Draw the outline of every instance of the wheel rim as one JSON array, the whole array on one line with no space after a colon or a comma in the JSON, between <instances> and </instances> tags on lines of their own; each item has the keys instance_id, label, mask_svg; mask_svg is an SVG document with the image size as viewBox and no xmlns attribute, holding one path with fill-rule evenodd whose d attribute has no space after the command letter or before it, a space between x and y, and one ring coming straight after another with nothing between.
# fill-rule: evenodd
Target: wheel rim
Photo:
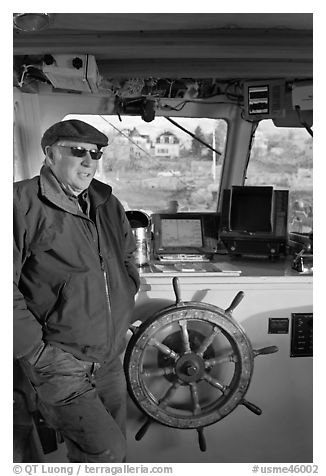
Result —
<instances>
[{"instance_id":1,"label":"wheel rim","mask_svg":"<svg viewBox=\"0 0 326 476\"><path fill-rule=\"evenodd\" d=\"M214 423L225 417L240 404L249 386L253 370L253 353L251 345L241 326L225 311L215 306L207 304L190 302L166 308L141 325L130 341L125 355L125 368L129 393L138 407L150 417L160 423L177 428L200 428Z\"/></svg>"}]
</instances>

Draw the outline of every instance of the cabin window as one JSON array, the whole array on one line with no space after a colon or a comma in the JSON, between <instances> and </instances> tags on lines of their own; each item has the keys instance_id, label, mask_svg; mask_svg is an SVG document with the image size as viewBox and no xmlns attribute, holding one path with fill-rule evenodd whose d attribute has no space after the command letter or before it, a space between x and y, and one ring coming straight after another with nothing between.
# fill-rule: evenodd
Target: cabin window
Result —
<instances>
[{"instance_id":1,"label":"cabin window","mask_svg":"<svg viewBox=\"0 0 326 476\"><path fill-rule=\"evenodd\" d=\"M289 206L288 223L290 232L307 233L312 232L313 220L313 161L312 138L304 128L286 128L276 127L271 120L261 121L256 131L245 181L245 185L271 185L278 189L289 189Z\"/></svg>"},{"instance_id":2,"label":"cabin window","mask_svg":"<svg viewBox=\"0 0 326 476\"><path fill-rule=\"evenodd\" d=\"M126 209L141 209L148 213L175 211L216 211L227 131L227 122L221 119L199 118L173 118L176 122L197 136L218 152L212 150L196 140L163 117L157 117L149 124L137 116L121 116L121 122L117 116L82 116L70 115L65 118L78 118L92 124L108 136L110 145L104 150L103 157L99 164L96 178L112 186L113 192L120 200Z\"/></svg>"}]
</instances>

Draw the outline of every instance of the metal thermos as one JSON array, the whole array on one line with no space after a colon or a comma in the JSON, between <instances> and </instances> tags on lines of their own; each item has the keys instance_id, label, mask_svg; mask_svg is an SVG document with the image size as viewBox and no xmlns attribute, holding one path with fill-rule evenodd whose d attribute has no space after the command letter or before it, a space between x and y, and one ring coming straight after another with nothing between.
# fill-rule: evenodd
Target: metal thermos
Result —
<instances>
[{"instance_id":1,"label":"metal thermos","mask_svg":"<svg viewBox=\"0 0 326 476\"><path fill-rule=\"evenodd\" d=\"M145 213L141 211L137 210L127 210L126 214L131 226L133 234L135 238L136 244L136 251L134 252L135 262L138 267L144 266L148 264L150 260L150 243L151 239L150 220L149 216Z\"/></svg>"}]
</instances>

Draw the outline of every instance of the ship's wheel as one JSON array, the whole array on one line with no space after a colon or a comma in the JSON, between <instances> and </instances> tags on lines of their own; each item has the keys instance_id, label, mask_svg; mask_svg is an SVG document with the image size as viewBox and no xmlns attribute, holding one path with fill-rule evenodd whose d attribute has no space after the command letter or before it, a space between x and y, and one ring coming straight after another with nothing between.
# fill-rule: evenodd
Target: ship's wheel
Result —
<instances>
[{"instance_id":1,"label":"ship's wheel","mask_svg":"<svg viewBox=\"0 0 326 476\"><path fill-rule=\"evenodd\" d=\"M148 417L135 438L140 440L153 420L167 426L182 429L197 429L200 449L205 452L206 444L203 432L204 427L214 423L229 415L240 403L259 416L262 412L258 407L244 398L250 384L256 355L274 353L279 349L275 346L254 350L242 327L233 319L232 313L245 294L240 291L225 311L216 306L200 302L181 302L178 278L174 276L172 283L176 298L176 303L156 313L138 327L131 327L133 334L127 347L124 363L129 394L137 406Z\"/></svg>"}]
</instances>

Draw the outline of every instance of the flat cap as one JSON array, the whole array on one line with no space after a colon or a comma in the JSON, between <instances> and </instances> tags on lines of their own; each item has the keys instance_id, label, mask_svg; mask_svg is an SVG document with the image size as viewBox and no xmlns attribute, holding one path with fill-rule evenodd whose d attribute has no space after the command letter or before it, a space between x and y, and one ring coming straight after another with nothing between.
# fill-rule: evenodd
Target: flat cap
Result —
<instances>
[{"instance_id":1,"label":"flat cap","mask_svg":"<svg viewBox=\"0 0 326 476\"><path fill-rule=\"evenodd\" d=\"M46 146L55 144L59 139L78 141L87 143L96 144L98 148L104 147L108 145L108 140L107 136L91 125L79 120L74 119L70 120L67 120L56 123L46 130L41 140L41 146L44 153Z\"/></svg>"}]
</instances>

